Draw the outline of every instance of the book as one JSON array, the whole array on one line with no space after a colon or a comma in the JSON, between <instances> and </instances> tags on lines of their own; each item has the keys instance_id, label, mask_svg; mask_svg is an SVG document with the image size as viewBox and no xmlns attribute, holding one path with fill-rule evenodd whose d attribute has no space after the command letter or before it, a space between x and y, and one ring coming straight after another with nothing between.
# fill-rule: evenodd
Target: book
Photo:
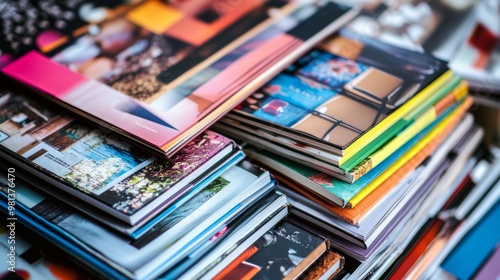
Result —
<instances>
[{"instance_id":1,"label":"book","mask_svg":"<svg viewBox=\"0 0 500 280\"><path fill-rule=\"evenodd\" d=\"M157 158L122 140L115 134L84 124L30 100L24 96L9 90L2 93L0 97L0 156L30 172L71 195L127 223L133 225L164 209L193 187L192 182L218 168L221 163L234 156L238 149L232 140L210 131L204 133L186 144L183 149L169 159Z\"/></svg>"},{"instance_id":2,"label":"book","mask_svg":"<svg viewBox=\"0 0 500 280\"><path fill-rule=\"evenodd\" d=\"M56 238L51 240L57 245L61 239L68 241L72 247L67 249L74 254L81 253L113 269L107 275L122 274L130 278L153 278L160 275L162 271L170 268L187 255L191 251L210 239L213 235L248 208L258 199L270 191L274 185L271 180L268 172L254 167L246 161L227 171L180 208L175 211L137 240L132 240L124 237L84 216L75 214L68 217L54 217L52 212L42 209L30 208L20 203L16 204L16 212L24 212L30 219L19 219L29 227L41 227L53 233ZM1 199L0 205L4 212L8 213L7 200Z\"/></svg>"},{"instance_id":3,"label":"book","mask_svg":"<svg viewBox=\"0 0 500 280\"><path fill-rule=\"evenodd\" d=\"M242 263L246 266L253 265L258 268L258 272L253 275L252 279L295 279L304 271L328 249L328 244L325 239L286 221L285 220L266 233L246 251L251 250L251 253L244 255L247 257L233 269L239 270L239 267ZM217 276L223 278L235 275L233 271L226 271L225 277Z\"/></svg>"},{"instance_id":4,"label":"book","mask_svg":"<svg viewBox=\"0 0 500 280\"><path fill-rule=\"evenodd\" d=\"M399 169L403 165L407 162L436 136L447 127L445 131L450 131L458 122L463 115L465 110L471 106L471 99L468 99L460 105L452 107L453 111L449 111L436 120L432 125L427 127L386 159L354 183L350 184L327 175L312 168L295 162L288 161L277 155L261 151L245 149L248 156L252 158L279 173L280 176L288 181L296 182L296 184L290 184L292 187L298 185L315 193L329 202L334 203L343 207L353 207L367 195L381 184ZM446 136L442 133L440 140Z\"/></svg>"},{"instance_id":5,"label":"book","mask_svg":"<svg viewBox=\"0 0 500 280\"><path fill-rule=\"evenodd\" d=\"M239 125L224 119L211 128L226 135L230 135L236 139L250 143L255 147L261 149L266 150L301 164L306 164L316 170L340 179L349 183L353 183L375 167L388 157L395 151L439 117L441 115L446 113L448 109L454 106L456 102L460 102L467 93L467 87L465 83L461 83L456 89L449 93L430 108L417 117L415 121L370 155L354 166L350 165L355 162L348 160L344 163L346 166L343 170L338 164L338 158L333 158L329 152L322 152L309 146L301 145L294 141L281 137L276 137L268 133L262 132L255 133L259 128L246 125Z\"/></svg>"},{"instance_id":6,"label":"book","mask_svg":"<svg viewBox=\"0 0 500 280\"><path fill-rule=\"evenodd\" d=\"M116 7L99 22L86 25L57 40L58 45L44 51L40 49L14 55L12 61L1 69L4 74L33 89L42 96L146 146L163 155L170 156L263 84L268 78L277 73L315 44L342 25L356 14L355 10L329 2L317 1L316 5L300 5L294 1L213 1L207 2L189 1L166 3L159 1L146 1L135 4L124 4Z\"/></svg>"},{"instance_id":7,"label":"book","mask_svg":"<svg viewBox=\"0 0 500 280\"><path fill-rule=\"evenodd\" d=\"M414 119L457 86L461 80L447 70L446 63L425 54L417 53L391 46L343 29L339 33L327 39L269 82L228 115L234 121L290 138L303 144L315 147L341 156L339 164L342 169L345 160L356 158L358 163L414 121ZM363 115L352 115L352 111L363 112ZM399 69L411 69L411 74ZM384 86L378 85L383 81Z\"/></svg>"},{"instance_id":8,"label":"book","mask_svg":"<svg viewBox=\"0 0 500 280\"><path fill-rule=\"evenodd\" d=\"M288 202L284 195L272 192L258 201L234 221L213 236L208 243L204 244L198 248L173 268L162 274L161 279L197 279L213 269L216 266L231 259L231 255L246 243L252 244L263 234L269 230L286 217L288 213Z\"/></svg>"},{"instance_id":9,"label":"book","mask_svg":"<svg viewBox=\"0 0 500 280\"><path fill-rule=\"evenodd\" d=\"M301 275L299 279L306 280L310 280L315 279L324 280L331 279L340 273L343 267L344 263L344 257L338 253L331 250L329 250L310 268Z\"/></svg>"}]
</instances>

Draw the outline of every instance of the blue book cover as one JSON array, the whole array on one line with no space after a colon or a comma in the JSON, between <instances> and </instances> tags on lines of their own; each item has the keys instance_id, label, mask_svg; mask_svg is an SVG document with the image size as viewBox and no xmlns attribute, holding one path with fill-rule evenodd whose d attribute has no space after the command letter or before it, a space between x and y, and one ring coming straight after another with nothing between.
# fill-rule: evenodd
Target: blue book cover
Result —
<instances>
[{"instance_id":1,"label":"blue book cover","mask_svg":"<svg viewBox=\"0 0 500 280\"><path fill-rule=\"evenodd\" d=\"M443 262L442 268L455 276L459 279L471 279L484 262L490 255L500 241L500 232L498 229L498 221L500 221L500 201L497 201L496 203L484 216L462 239Z\"/></svg>"}]
</instances>

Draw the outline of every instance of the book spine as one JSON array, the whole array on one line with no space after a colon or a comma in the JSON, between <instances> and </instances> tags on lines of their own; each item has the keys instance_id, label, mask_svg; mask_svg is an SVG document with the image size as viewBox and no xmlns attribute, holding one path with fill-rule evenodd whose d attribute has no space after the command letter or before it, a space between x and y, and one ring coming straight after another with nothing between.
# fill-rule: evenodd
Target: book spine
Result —
<instances>
[{"instance_id":1,"label":"book spine","mask_svg":"<svg viewBox=\"0 0 500 280\"><path fill-rule=\"evenodd\" d=\"M415 156L427 145L435 139L439 139L440 143L445 137L458 123L465 113L473 103L472 98L468 98L461 103L459 107L454 110L451 115L446 117L446 119L442 121L421 141L388 169L353 198L348 202L347 207L351 208L358 204L359 202L376 188L393 175L398 169Z\"/></svg>"},{"instance_id":2,"label":"book spine","mask_svg":"<svg viewBox=\"0 0 500 280\"><path fill-rule=\"evenodd\" d=\"M405 143L438 118L444 111L452 106L458 101L464 98L467 94L467 90L468 88L466 82L462 82L457 88L437 102L437 103L424 113L406 129L385 145L380 148L367 158L360 162L354 169L349 172L353 177L354 181L357 180L384 160Z\"/></svg>"}]
</instances>

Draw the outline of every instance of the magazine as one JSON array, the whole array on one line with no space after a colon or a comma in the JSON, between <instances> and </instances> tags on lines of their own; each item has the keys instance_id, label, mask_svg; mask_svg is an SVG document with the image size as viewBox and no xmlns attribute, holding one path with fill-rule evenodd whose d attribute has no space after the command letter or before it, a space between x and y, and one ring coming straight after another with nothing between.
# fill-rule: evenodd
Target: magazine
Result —
<instances>
[{"instance_id":1,"label":"magazine","mask_svg":"<svg viewBox=\"0 0 500 280\"><path fill-rule=\"evenodd\" d=\"M386 142L414 122L417 117L459 85L460 79L453 76L447 68L446 63L431 56L402 49L350 32L347 28L325 40L253 94L227 116L239 125L247 125L258 130L289 138L306 146L314 147L340 156L338 165L343 169L347 169L345 162L353 158L348 164L352 168Z\"/></svg>"},{"instance_id":2,"label":"magazine","mask_svg":"<svg viewBox=\"0 0 500 280\"><path fill-rule=\"evenodd\" d=\"M72 195L130 224L135 224L166 207L192 187L192 181L218 167L218 163L233 155L238 149L231 140L213 132L208 131L189 142L184 148L169 159L158 159L134 146L121 140L114 134L84 124L64 115L59 114L24 97L11 91L0 92L0 156L17 165Z\"/></svg>"},{"instance_id":3,"label":"magazine","mask_svg":"<svg viewBox=\"0 0 500 280\"><path fill-rule=\"evenodd\" d=\"M58 45L46 51L39 49L13 55L11 60L1 71L44 96L106 127L116 131L164 155L170 156L220 117L242 101L252 92L319 41L338 28L355 14L355 10L329 2L315 1L300 4L295 1L278 0L196 1L192 0L171 2L147 1L137 4L125 4L114 8L101 22L88 24L57 40Z\"/></svg>"},{"instance_id":4,"label":"magazine","mask_svg":"<svg viewBox=\"0 0 500 280\"><path fill-rule=\"evenodd\" d=\"M27 227L42 226L55 232L58 239L69 240L72 245L83 251L117 271L131 278L153 278L174 265L198 246L209 239L224 226L238 216L258 199L270 191L274 185L268 172L254 167L247 162L243 162L227 171L181 207L173 212L140 238L136 240L124 237L86 217L77 213L70 215L56 215L45 207L39 207L19 202L16 206L16 213L23 212L36 221L35 225L27 223ZM1 201L2 211L7 211L7 203L5 197Z\"/></svg>"},{"instance_id":5,"label":"magazine","mask_svg":"<svg viewBox=\"0 0 500 280\"><path fill-rule=\"evenodd\" d=\"M288 202L285 196L276 192L272 192L257 202L237 219L215 235L209 242L199 247L191 254L173 268L162 275L161 279L198 279L205 275L208 271L212 272L213 267L222 264L232 257L230 256L242 248L246 248L244 244L252 244L261 236L286 217L288 213Z\"/></svg>"}]
</instances>

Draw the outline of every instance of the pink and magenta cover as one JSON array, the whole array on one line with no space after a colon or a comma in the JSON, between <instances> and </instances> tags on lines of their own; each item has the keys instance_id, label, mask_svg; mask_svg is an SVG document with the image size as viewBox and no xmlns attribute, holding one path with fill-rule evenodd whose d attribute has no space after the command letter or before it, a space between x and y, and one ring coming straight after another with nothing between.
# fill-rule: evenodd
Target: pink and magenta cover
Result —
<instances>
[{"instance_id":1,"label":"pink and magenta cover","mask_svg":"<svg viewBox=\"0 0 500 280\"><path fill-rule=\"evenodd\" d=\"M300 55L296 50L348 10L332 3L316 8L307 18L295 4L287 1L182 1L176 4L168 4L158 1L146 1L136 5L129 4L108 9L108 17L97 23L91 23L64 36L48 47L32 49L14 58L2 68L2 72L76 112L170 156L181 147L176 142L184 143L201 132L200 128L193 129L194 124L202 122L206 127L222 116L212 113L214 109L222 107L227 112L250 94L240 93L243 88L257 79L261 80L280 61ZM271 10L281 15L278 20L273 20L269 14ZM256 31L254 26L264 26ZM274 69L271 73L276 73L281 69Z\"/></svg>"}]
</instances>

